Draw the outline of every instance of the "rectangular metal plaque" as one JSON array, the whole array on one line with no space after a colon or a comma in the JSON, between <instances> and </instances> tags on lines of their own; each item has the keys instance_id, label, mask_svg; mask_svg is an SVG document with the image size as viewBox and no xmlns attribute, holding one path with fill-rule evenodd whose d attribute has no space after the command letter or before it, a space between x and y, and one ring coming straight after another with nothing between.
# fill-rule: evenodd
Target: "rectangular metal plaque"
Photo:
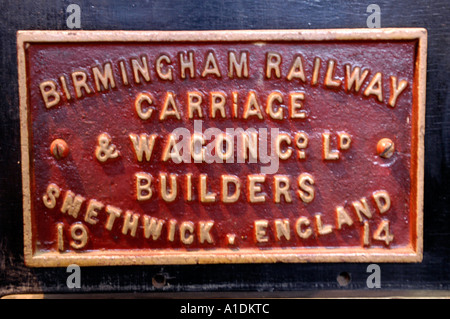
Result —
<instances>
[{"instance_id":1,"label":"rectangular metal plaque","mask_svg":"<svg viewBox=\"0 0 450 319\"><path fill-rule=\"evenodd\" d=\"M103 265L287 262L417 262L422 260L423 176L426 55L426 29L343 29L338 30L196 31L191 32L127 31L18 31L18 52L23 186L25 263L30 266Z\"/></svg>"}]
</instances>

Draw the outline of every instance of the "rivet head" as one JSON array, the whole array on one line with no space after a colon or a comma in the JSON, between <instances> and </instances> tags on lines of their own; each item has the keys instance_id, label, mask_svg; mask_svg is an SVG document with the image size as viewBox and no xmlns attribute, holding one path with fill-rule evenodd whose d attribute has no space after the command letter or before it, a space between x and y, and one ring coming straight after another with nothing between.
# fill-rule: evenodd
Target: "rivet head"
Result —
<instances>
[{"instance_id":1,"label":"rivet head","mask_svg":"<svg viewBox=\"0 0 450 319\"><path fill-rule=\"evenodd\" d=\"M395 145L393 141L391 139L387 138L381 138L377 144L377 152L380 157L385 158L389 158L394 154L395 150Z\"/></svg>"},{"instance_id":2,"label":"rivet head","mask_svg":"<svg viewBox=\"0 0 450 319\"><path fill-rule=\"evenodd\" d=\"M69 153L69 148L67 143L62 139L56 139L51 143L50 150L51 154L54 158L58 160L67 157Z\"/></svg>"}]
</instances>

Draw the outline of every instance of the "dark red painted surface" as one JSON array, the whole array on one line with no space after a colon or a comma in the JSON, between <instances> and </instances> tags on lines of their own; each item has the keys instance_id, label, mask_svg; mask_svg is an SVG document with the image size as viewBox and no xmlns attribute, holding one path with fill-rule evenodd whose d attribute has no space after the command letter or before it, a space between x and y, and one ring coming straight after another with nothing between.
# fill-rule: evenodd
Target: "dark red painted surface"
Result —
<instances>
[{"instance_id":1,"label":"dark red painted surface","mask_svg":"<svg viewBox=\"0 0 450 319\"><path fill-rule=\"evenodd\" d=\"M89 229L89 241L84 250L150 248L209 249L220 248L321 247L362 247L362 226L350 206L351 202L366 196L374 216L369 222L372 233L382 219L388 219L395 238L388 248L406 246L411 242L413 218L410 214L411 162L411 132L415 46L413 42L345 42L332 43L268 43L261 47L249 43L161 44L120 44L108 45L86 44L46 44L30 46L27 51L29 85L32 218L34 239L38 250L56 250L56 223L63 222L66 226L66 240L70 241L69 224L83 222ZM161 161L163 139L176 128L183 127L193 130L193 121L188 119L185 102L187 91L200 91L204 96L203 111L207 115L209 91L221 91L229 96L227 112L231 110L231 91L239 92L239 113L242 114L244 98L251 89L256 92L263 107L269 92L278 91L287 99L288 92L305 92L304 108L309 116L304 120L272 120L264 113L264 119L231 119L231 113L227 113L228 119L204 119L202 128L215 127L225 130L230 127L278 128L292 137L299 131L305 131L310 137L306 160L298 160L296 156L281 162L278 174L290 176L292 203L273 204L272 175L268 175L262 189L268 196L266 203L252 204L247 202L246 175L260 174L260 164L179 164ZM107 214L101 209L96 226L84 222L87 201L94 198L104 204L165 220L192 221L197 225L198 221L215 220L212 232L215 244L199 243L197 235L192 245L180 244L178 230L174 242L168 242L166 226L157 242L144 238L141 223L135 238L121 233L122 217L117 220L112 231L105 230ZM72 72L82 70L88 73L90 87L94 87L91 68L112 61L117 88L66 101L63 95L60 105L46 109L38 87L42 81L57 79L64 74L68 80ZM322 86L327 64L322 63L318 86L310 85L314 57L336 60L337 66L335 77L344 80L344 64L370 69L369 80L377 72L382 72L384 100L382 104L373 97L365 97L362 93L368 83L367 79L359 93L347 93L341 88L333 90ZM160 172L178 174L178 196L175 202L167 203L158 197L156 188L151 201L137 202L134 174L138 172L147 172L157 177ZM201 204L198 199L198 176L207 173L210 190L220 194L220 174L239 175L243 186L239 202L231 204L220 203L220 196L214 204ZM135 85L128 65L129 86L124 86L120 79L119 60L129 60L144 55L149 58L152 81ZM336 132L345 131L352 136L351 149L341 152L341 159L335 162L322 160L322 134L325 130L333 133L332 146L336 147ZM159 137L150 162L137 162L129 137L130 133L157 133ZM320 212L324 223L333 225L333 233L319 237L316 232L306 241L295 235L295 221L301 216L308 217L314 227L314 216ZM250 75L248 79L228 79L227 74L227 50L249 52ZM94 154L98 135L106 131L121 154L119 158L102 163L97 161ZM296 178L304 172L314 175L316 196L312 203L304 204L296 195ZM155 100L155 110L150 120L143 121L137 116L134 107L135 96L141 92L151 93ZM166 91L174 91L181 114L181 121L172 119L160 122L158 118ZM195 51L196 78L183 80L179 78L177 54L185 51ZM86 198L77 219L60 212L64 194L67 189ZM281 79L264 79L265 54L273 50L283 56ZM173 82L159 80L154 71L154 60L163 53L171 57L175 71ZM307 83L285 80L293 55L300 53L303 57ZM409 81L409 85L399 98L395 110L388 106L390 75ZM208 51L214 51L223 79L199 77ZM380 217L370 194L381 189L388 191L393 202L390 211ZM49 183L56 183L63 191L54 209L47 209L41 200ZM273 221L278 218L291 220L291 241L275 239ZM49 148L55 138L63 138L70 147L69 156L59 160L52 158ZM384 137L393 139L397 152L389 159L379 158L376 149L377 142ZM269 220L268 243L255 243L253 222L262 219ZM353 226L336 229L335 206L344 206L354 221ZM193 173L193 202L185 202L185 173ZM236 233L236 244L230 247L225 240L228 233ZM386 247L382 242L371 241L371 247ZM75 96L74 88L69 82L70 93Z\"/></svg>"}]
</instances>

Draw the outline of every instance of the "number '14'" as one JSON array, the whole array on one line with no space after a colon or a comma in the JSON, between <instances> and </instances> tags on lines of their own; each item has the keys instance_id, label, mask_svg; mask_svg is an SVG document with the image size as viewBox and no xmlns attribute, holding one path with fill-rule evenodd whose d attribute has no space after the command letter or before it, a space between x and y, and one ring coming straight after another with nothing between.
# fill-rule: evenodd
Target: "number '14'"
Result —
<instances>
[{"instance_id":1,"label":"number '14'","mask_svg":"<svg viewBox=\"0 0 450 319\"><path fill-rule=\"evenodd\" d=\"M375 231L373 236L373 240L384 241L387 246L393 241L394 237L394 236L390 231L389 226L389 222L388 220L385 220L381 221L378 227ZM363 240L364 246L369 246L370 244L370 233L369 222L365 220L363 228Z\"/></svg>"}]
</instances>

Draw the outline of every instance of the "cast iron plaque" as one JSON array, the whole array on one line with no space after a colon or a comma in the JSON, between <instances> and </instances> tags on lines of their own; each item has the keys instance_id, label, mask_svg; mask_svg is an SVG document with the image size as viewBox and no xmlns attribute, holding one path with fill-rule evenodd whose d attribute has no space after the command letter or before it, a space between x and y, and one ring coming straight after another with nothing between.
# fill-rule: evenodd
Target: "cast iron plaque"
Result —
<instances>
[{"instance_id":1,"label":"cast iron plaque","mask_svg":"<svg viewBox=\"0 0 450 319\"><path fill-rule=\"evenodd\" d=\"M103 265L285 262L417 262L422 260L423 155L425 98L426 29L347 29L339 30L149 32L107 31L19 31L18 42L24 208L24 231L25 263L30 266Z\"/></svg>"}]
</instances>

